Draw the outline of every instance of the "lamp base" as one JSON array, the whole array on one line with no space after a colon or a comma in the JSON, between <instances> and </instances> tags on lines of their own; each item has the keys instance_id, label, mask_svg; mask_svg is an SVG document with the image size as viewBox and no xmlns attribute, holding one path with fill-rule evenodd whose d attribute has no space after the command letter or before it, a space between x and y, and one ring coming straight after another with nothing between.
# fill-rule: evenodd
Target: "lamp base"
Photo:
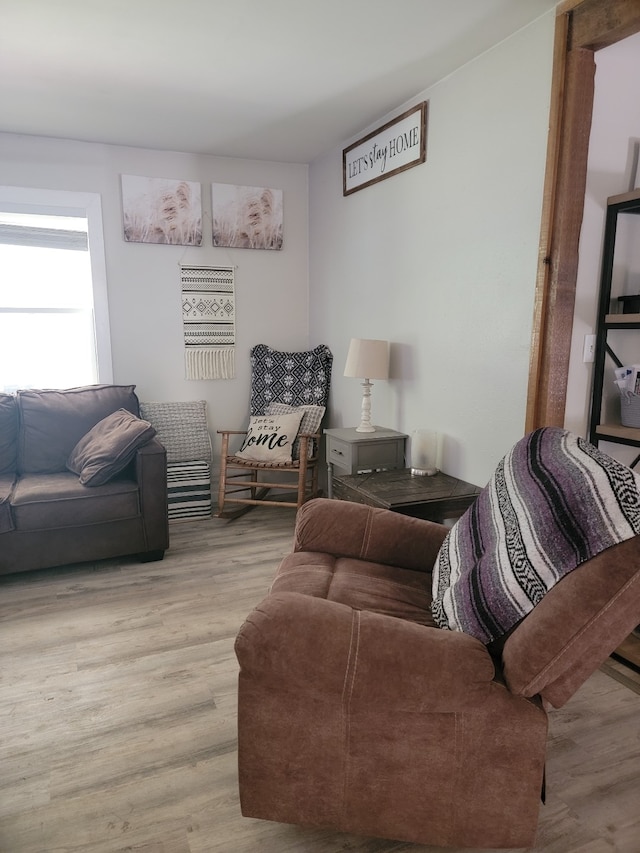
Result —
<instances>
[{"instance_id":1,"label":"lamp base","mask_svg":"<svg viewBox=\"0 0 640 853\"><path fill-rule=\"evenodd\" d=\"M424 469L411 467L411 476L433 476L439 472L439 468L428 468Z\"/></svg>"},{"instance_id":2,"label":"lamp base","mask_svg":"<svg viewBox=\"0 0 640 853\"><path fill-rule=\"evenodd\" d=\"M356 432L364 433L375 432L375 428L371 423L371 390L372 384L368 378L365 378L362 383L363 391L361 410L361 420L359 425L356 429Z\"/></svg>"}]
</instances>

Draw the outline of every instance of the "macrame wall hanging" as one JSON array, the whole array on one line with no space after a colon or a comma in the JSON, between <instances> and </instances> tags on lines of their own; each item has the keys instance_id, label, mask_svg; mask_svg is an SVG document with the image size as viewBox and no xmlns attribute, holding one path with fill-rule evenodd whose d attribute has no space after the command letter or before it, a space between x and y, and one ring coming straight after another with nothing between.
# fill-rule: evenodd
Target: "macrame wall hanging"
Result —
<instances>
[{"instance_id":1,"label":"macrame wall hanging","mask_svg":"<svg viewBox=\"0 0 640 853\"><path fill-rule=\"evenodd\" d=\"M235 312L234 267L181 265L182 304L186 378L190 380L217 379L231 379L235 377Z\"/></svg>"}]
</instances>

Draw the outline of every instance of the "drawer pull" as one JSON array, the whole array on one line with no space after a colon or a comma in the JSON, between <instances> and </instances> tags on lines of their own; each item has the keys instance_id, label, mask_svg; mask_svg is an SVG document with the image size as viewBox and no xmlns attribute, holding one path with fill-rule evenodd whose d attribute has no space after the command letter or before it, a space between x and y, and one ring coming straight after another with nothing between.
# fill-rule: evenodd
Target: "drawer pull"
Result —
<instances>
[{"instance_id":1,"label":"drawer pull","mask_svg":"<svg viewBox=\"0 0 640 853\"><path fill-rule=\"evenodd\" d=\"M332 453L342 456L344 455L343 452L338 450L334 448L332 448Z\"/></svg>"}]
</instances>

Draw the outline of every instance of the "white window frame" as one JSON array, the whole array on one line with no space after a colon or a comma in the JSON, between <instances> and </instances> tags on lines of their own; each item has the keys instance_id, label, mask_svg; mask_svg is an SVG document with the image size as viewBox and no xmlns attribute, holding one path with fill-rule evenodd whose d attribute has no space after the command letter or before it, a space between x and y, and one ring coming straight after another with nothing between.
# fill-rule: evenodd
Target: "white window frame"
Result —
<instances>
[{"instance_id":1,"label":"white window frame","mask_svg":"<svg viewBox=\"0 0 640 853\"><path fill-rule=\"evenodd\" d=\"M100 194L70 191L4 186L0 186L0 205L4 210L15 213L29 213L86 217L88 225L88 237L93 295L97 372L99 383L109 384L113 383L113 373L108 298L101 200Z\"/></svg>"}]
</instances>

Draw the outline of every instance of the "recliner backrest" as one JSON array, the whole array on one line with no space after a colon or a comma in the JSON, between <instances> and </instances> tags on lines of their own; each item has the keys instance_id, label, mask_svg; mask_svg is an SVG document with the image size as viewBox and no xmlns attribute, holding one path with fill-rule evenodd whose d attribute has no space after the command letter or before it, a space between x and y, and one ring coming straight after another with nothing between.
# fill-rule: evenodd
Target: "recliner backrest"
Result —
<instances>
[{"instance_id":1,"label":"recliner backrest","mask_svg":"<svg viewBox=\"0 0 640 853\"><path fill-rule=\"evenodd\" d=\"M604 551L576 568L551 589L538 604L510 633L501 648L505 680L513 693L529 697L540 694L556 708L564 704L586 680L606 659L640 622L640 536L636 536Z\"/></svg>"}]
</instances>

